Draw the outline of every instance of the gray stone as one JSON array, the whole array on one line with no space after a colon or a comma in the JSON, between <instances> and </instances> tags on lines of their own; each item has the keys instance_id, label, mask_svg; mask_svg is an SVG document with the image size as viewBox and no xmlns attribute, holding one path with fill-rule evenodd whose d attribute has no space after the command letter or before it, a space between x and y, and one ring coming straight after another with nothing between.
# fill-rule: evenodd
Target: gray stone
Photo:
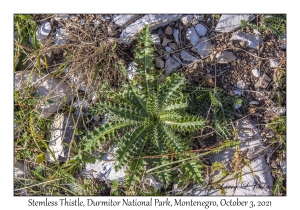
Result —
<instances>
[{"instance_id":1,"label":"gray stone","mask_svg":"<svg viewBox=\"0 0 300 210\"><path fill-rule=\"evenodd\" d=\"M224 51L222 53L218 53L216 56L217 60L217 62L222 64L226 64L236 59L236 57L232 52Z\"/></svg>"},{"instance_id":2,"label":"gray stone","mask_svg":"<svg viewBox=\"0 0 300 210\"><path fill-rule=\"evenodd\" d=\"M157 177L151 174L147 175L145 179L142 181L153 187L155 191L156 190L161 190L162 186L163 188L163 183L161 183L161 182L157 180Z\"/></svg>"},{"instance_id":3,"label":"gray stone","mask_svg":"<svg viewBox=\"0 0 300 210\"><path fill-rule=\"evenodd\" d=\"M176 42L179 43L179 30L175 28L174 28L173 32L173 36Z\"/></svg>"},{"instance_id":4,"label":"gray stone","mask_svg":"<svg viewBox=\"0 0 300 210\"><path fill-rule=\"evenodd\" d=\"M242 91L240 90L233 90L233 93L236 95L241 96L242 95Z\"/></svg>"},{"instance_id":5,"label":"gray stone","mask_svg":"<svg viewBox=\"0 0 300 210\"><path fill-rule=\"evenodd\" d=\"M255 87L256 89L261 88L267 88L268 84L271 82L271 78L267 75L264 73L262 77L261 76L256 84L255 82Z\"/></svg>"},{"instance_id":6,"label":"gray stone","mask_svg":"<svg viewBox=\"0 0 300 210\"><path fill-rule=\"evenodd\" d=\"M49 34L51 30L51 26L50 22L46 22L42 24L40 28L36 31L36 39L39 41L43 39L46 39Z\"/></svg>"},{"instance_id":7,"label":"gray stone","mask_svg":"<svg viewBox=\"0 0 300 210\"><path fill-rule=\"evenodd\" d=\"M41 77L34 73L29 71L25 71L15 75L15 91L23 88L27 83L30 87L34 87L35 91L35 98L45 101L39 105L41 106L37 109L41 112L41 118L47 118L54 114L66 104L70 102L72 98L72 92L70 88L67 83L63 82L59 79L54 78L50 75L48 75Z\"/></svg>"},{"instance_id":8,"label":"gray stone","mask_svg":"<svg viewBox=\"0 0 300 210\"><path fill-rule=\"evenodd\" d=\"M160 45L160 38L158 34L151 34L151 41L152 41L154 45Z\"/></svg>"},{"instance_id":9,"label":"gray stone","mask_svg":"<svg viewBox=\"0 0 300 210\"><path fill-rule=\"evenodd\" d=\"M255 49L257 48L259 44L262 40L260 36L258 35L245 33L240 31L235 33L234 33L231 38L230 40L233 40L244 41L250 48Z\"/></svg>"},{"instance_id":10,"label":"gray stone","mask_svg":"<svg viewBox=\"0 0 300 210\"><path fill-rule=\"evenodd\" d=\"M50 162L55 162L55 160L56 160L60 162L66 162L68 157L69 147L65 145L67 144L68 146L71 142L73 138L74 128L74 124L72 120L72 117L67 114L62 114L58 113L55 117L50 129L50 136L49 147L55 157L55 159L54 159L50 152L47 152L47 160Z\"/></svg>"},{"instance_id":11,"label":"gray stone","mask_svg":"<svg viewBox=\"0 0 300 210\"><path fill-rule=\"evenodd\" d=\"M258 105L260 103L257 101L252 101L248 104L254 105Z\"/></svg>"},{"instance_id":12,"label":"gray stone","mask_svg":"<svg viewBox=\"0 0 300 210\"><path fill-rule=\"evenodd\" d=\"M104 123L108 122L109 118L109 114L104 114L103 118L101 120L101 124L106 124Z\"/></svg>"},{"instance_id":13,"label":"gray stone","mask_svg":"<svg viewBox=\"0 0 300 210\"><path fill-rule=\"evenodd\" d=\"M57 29L54 41L56 45L64 45L67 41L69 34L66 30L67 29L61 28L57 28Z\"/></svg>"},{"instance_id":14,"label":"gray stone","mask_svg":"<svg viewBox=\"0 0 300 210\"><path fill-rule=\"evenodd\" d=\"M186 37L192 44L193 45L195 46L198 42L199 40L199 38L194 27L189 28L186 32Z\"/></svg>"},{"instance_id":15,"label":"gray stone","mask_svg":"<svg viewBox=\"0 0 300 210\"><path fill-rule=\"evenodd\" d=\"M235 29L240 27L241 25L241 20L252 21L255 17L254 15L242 14L237 14L235 15L222 15L215 29L215 31L222 32L229 32L234 30Z\"/></svg>"},{"instance_id":16,"label":"gray stone","mask_svg":"<svg viewBox=\"0 0 300 210\"><path fill-rule=\"evenodd\" d=\"M118 180L119 184L123 182L125 177L125 167L123 167L118 171L115 170L115 166L119 163L115 160L115 154L117 150L117 147L114 147L110 148L108 153L107 153L103 156L101 161L98 160L97 159L95 163L87 163L84 170L81 173L81 175L86 177L89 178L98 178L103 181L107 181Z\"/></svg>"},{"instance_id":17,"label":"gray stone","mask_svg":"<svg viewBox=\"0 0 300 210\"><path fill-rule=\"evenodd\" d=\"M137 68L134 66L137 65L133 62L131 62L128 67L127 69L128 77L131 81L136 73Z\"/></svg>"},{"instance_id":18,"label":"gray stone","mask_svg":"<svg viewBox=\"0 0 300 210\"><path fill-rule=\"evenodd\" d=\"M166 46L168 43L172 42L172 40L165 38L163 38L162 46Z\"/></svg>"},{"instance_id":19,"label":"gray stone","mask_svg":"<svg viewBox=\"0 0 300 210\"><path fill-rule=\"evenodd\" d=\"M270 63L270 68L275 68L279 67L279 63L274 59L269 59Z\"/></svg>"},{"instance_id":20,"label":"gray stone","mask_svg":"<svg viewBox=\"0 0 300 210\"><path fill-rule=\"evenodd\" d=\"M244 90L248 89L248 86L243 80L239 80L237 83L237 88L241 90Z\"/></svg>"},{"instance_id":21,"label":"gray stone","mask_svg":"<svg viewBox=\"0 0 300 210\"><path fill-rule=\"evenodd\" d=\"M206 32L207 32L207 28L201 24L197 24L195 27L195 29L199 37L201 37L205 36Z\"/></svg>"},{"instance_id":22,"label":"gray stone","mask_svg":"<svg viewBox=\"0 0 300 210\"><path fill-rule=\"evenodd\" d=\"M193 15L183 15L180 19L180 21L183 23L181 24L188 25L190 23L193 18Z\"/></svg>"},{"instance_id":23,"label":"gray stone","mask_svg":"<svg viewBox=\"0 0 300 210\"><path fill-rule=\"evenodd\" d=\"M278 115L285 115L286 113L286 108L284 107L271 107L267 109L266 112L273 112L277 114Z\"/></svg>"},{"instance_id":24,"label":"gray stone","mask_svg":"<svg viewBox=\"0 0 300 210\"><path fill-rule=\"evenodd\" d=\"M283 173L286 175L286 161L284 161L280 166Z\"/></svg>"},{"instance_id":25,"label":"gray stone","mask_svg":"<svg viewBox=\"0 0 300 210\"><path fill-rule=\"evenodd\" d=\"M225 191L227 196L263 196L272 195L273 181L270 171L265 159L262 148L264 147L261 141L261 137L257 128L255 127L253 122L247 119L242 119L237 122L238 132L238 138L241 143L239 147L241 152L250 160L250 165L253 170L253 176L250 169L247 165L242 168L243 175L242 176L242 180L235 178L233 173L222 180L223 181L222 186ZM211 155L210 158L211 163L218 162L222 163L226 166L227 170L231 169L230 163L234 156L235 152L235 148L230 148L219 153ZM208 188L195 187L186 194L193 195L222 195L219 189L215 189L214 187ZM217 176L221 171L216 171L211 180L218 179Z\"/></svg>"},{"instance_id":26,"label":"gray stone","mask_svg":"<svg viewBox=\"0 0 300 210\"><path fill-rule=\"evenodd\" d=\"M173 29L169 26L168 25L165 29L165 31L164 31L166 35L170 35L168 36L172 35L173 31Z\"/></svg>"},{"instance_id":27,"label":"gray stone","mask_svg":"<svg viewBox=\"0 0 300 210\"><path fill-rule=\"evenodd\" d=\"M87 100L83 99L79 99L75 101L72 106L76 109L75 110L74 115L77 116L81 116L82 111L84 111L88 109L88 104Z\"/></svg>"},{"instance_id":28,"label":"gray stone","mask_svg":"<svg viewBox=\"0 0 300 210\"><path fill-rule=\"evenodd\" d=\"M156 67L160 69L164 68L164 62L162 58L157 58L156 57L155 62Z\"/></svg>"},{"instance_id":29,"label":"gray stone","mask_svg":"<svg viewBox=\"0 0 300 210\"><path fill-rule=\"evenodd\" d=\"M164 58L166 59L164 60L167 60L172 56L170 55L173 50L168 46L165 47L166 53L163 54L165 54Z\"/></svg>"},{"instance_id":30,"label":"gray stone","mask_svg":"<svg viewBox=\"0 0 300 210\"><path fill-rule=\"evenodd\" d=\"M28 166L22 162L18 161L17 160L14 164L14 175L17 177L23 177L27 175L29 171Z\"/></svg>"},{"instance_id":31,"label":"gray stone","mask_svg":"<svg viewBox=\"0 0 300 210\"><path fill-rule=\"evenodd\" d=\"M172 55L172 56L175 60L181 64L182 64L182 62L180 58L175 55Z\"/></svg>"},{"instance_id":32,"label":"gray stone","mask_svg":"<svg viewBox=\"0 0 300 210\"><path fill-rule=\"evenodd\" d=\"M197 51L197 52L201 57L202 58L209 56L209 55L211 52L212 47L211 43L208 39L207 37L202 37L199 39L199 43L195 46L195 48Z\"/></svg>"},{"instance_id":33,"label":"gray stone","mask_svg":"<svg viewBox=\"0 0 300 210\"><path fill-rule=\"evenodd\" d=\"M199 59L197 58L184 50L183 49L180 53L181 59L183 60L183 64L188 64L192 63L197 60Z\"/></svg>"},{"instance_id":34,"label":"gray stone","mask_svg":"<svg viewBox=\"0 0 300 210\"><path fill-rule=\"evenodd\" d=\"M165 66L165 75L167 76L171 74L173 72L179 69L181 65L180 63L175 60L175 59L171 57L171 59L170 57L167 61L166 59Z\"/></svg>"},{"instance_id":35,"label":"gray stone","mask_svg":"<svg viewBox=\"0 0 300 210\"><path fill-rule=\"evenodd\" d=\"M234 103L234 108L236 109L240 109L238 108L242 107L242 104L240 104Z\"/></svg>"},{"instance_id":36,"label":"gray stone","mask_svg":"<svg viewBox=\"0 0 300 210\"><path fill-rule=\"evenodd\" d=\"M132 14L126 14L124 15L115 15L113 19L114 22L117 26L122 27L127 24L133 20L140 15Z\"/></svg>"},{"instance_id":37,"label":"gray stone","mask_svg":"<svg viewBox=\"0 0 300 210\"><path fill-rule=\"evenodd\" d=\"M75 71L73 70L72 72L68 70L70 69L65 69L66 75L69 80L70 80L73 85L73 88L77 89L75 90L85 91L86 91L86 90L88 83L85 76L84 78L80 73L79 71Z\"/></svg>"},{"instance_id":38,"label":"gray stone","mask_svg":"<svg viewBox=\"0 0 300 210\"><path fill-rule=\"evenodd\" d=\"M181 16L182 15L175 15L155 14L148 14L137 20L125 28L122 32L119 39L119 42L123 44L129 44L135 39L136 39L139 34L144 27L145 25L149 25L149 27L150 31L151 31L160 27L167 26L170 22L178 20Z\"/></svg>"},{"instance_id":39,"label":"gray stone","mask_svg":"<svg viewBox=\"0 0 300 210\"><path fill-rule=\"evenodd\" d=\"M96 122L100 121L100 119L101 119L99 115L93 115L93 120L97 121Z\"/></svg>"},{"instance_id":40,"label":"gray stone","mask_svg":"<svg viewBox=\"0 0 300 210\"><path fill-rule=\"evenodd\" d=\"M42 77L41 77L37 74L32 71L23 71L16 74L15 73L14 80L14 91L18 91L24 88L28 85L30 87L31 87L38 84L40 82L41 82Z\"/></svg>"},{"instance_id":41,"label":"gray stone","mask_svg":"<svg viewBox=\"0 0 300 210\"><path fill-rule=\"evenodd\" d=\"M178 46L174 43L173 42L168 44L172 49L176 51L178 48Z\"/></svg>"}]
</instances>

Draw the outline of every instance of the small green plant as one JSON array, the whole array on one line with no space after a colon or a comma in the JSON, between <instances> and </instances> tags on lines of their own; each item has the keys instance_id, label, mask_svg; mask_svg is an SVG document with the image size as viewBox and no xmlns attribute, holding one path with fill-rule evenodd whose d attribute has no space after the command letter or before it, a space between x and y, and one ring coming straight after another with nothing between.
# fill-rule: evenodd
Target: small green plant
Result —
<instances>
[{"instance_id":1,"label":"small green plant","mask_svg":"<svg viewBox=\"0 0 300 210\"><path fill-rule=\"evenodd\" d=\"M154 69L153 61L154 57L152 54L153 50L148 27L145 27L142 32L136 50L136 55L135 60L137 71L134 78L128 85L124 85L122 91L108 95L111 99L100 104L92 111L98 113L108 112L113 120L99 128L96 128L83 139L85 153L91 153L94 149L98 149L101 143L109 141L113 144L117 145L116 159L119 163L116 168L119 169L123 166L127 166L127 170L126 185L132 189L141 179L145 173L146 169L150 167L159 167L159 171L155 172L159 179L167 185L172 181L172 175L173 171L170 164L171 160L169 153L180 163L181 171L185 177L191 179L196 182L202 183L202 166L196 158L181 162L180 160L195 155L186 153L190 148L188 138L184 138L184 134L190 132L197 130L203 127L205 121L199 117L188 114L185 110L188 106L187 95L183 94L183 90L186 82L185 78L180 74L172 74L165 83L158 82L159 72ZM143 158L147 156L151 158Z\"/></svg>"},{"instance_id":2,"label":"small green plant","mask_svg":"<svg viewBox=\"0 0 300 210\"><path fill-rule=\"evenodd\" d=\"M270 30L273 33L277 36L279 37L284 33L286 32L286 15L284 14L270 14L269 15L265 15L263 18L262 16L262 20L259 26L256 26L255 24L248 21L243 20L241 21L242 25L242 27L244 27L248 26L254 29L256 29L256 28L260 31Z\"/></svg>"},{"instance_id":3,"label":"small green plant","mask_svg":"<svg viewBox=\"0 0 300 210\"><path fill-rule=\"evenodd\" d=\"M230 120L233 120L235 112L234 104L238 104L242 103L242 99L238 97L234 96L229 96L221 89L217 88L215 89L199 87L190 86L187 90L189 94L189 101L190 99L189 107L189 111L195 115L199 116L203 116L207 111L211 111L212 115L212 126L216 129L218 136L224 139L230 139L230 135L234 132L233 131Z\"/></svg>"}]
</instances>

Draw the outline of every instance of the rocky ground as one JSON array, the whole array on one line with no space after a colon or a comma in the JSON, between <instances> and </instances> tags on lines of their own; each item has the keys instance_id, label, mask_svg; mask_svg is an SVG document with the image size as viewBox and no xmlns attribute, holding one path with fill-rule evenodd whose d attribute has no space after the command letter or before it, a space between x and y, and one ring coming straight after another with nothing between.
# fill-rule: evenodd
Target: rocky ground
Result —
<instances>
[{"instance_id":1,"label":"rocky ground","mask_svg":"<svg viewBox=\"0 0 300 210\"><path fill-rule=\"evenodd\" d=\"M59 15L34 15L33 18L37 24L36 38L42 44L40 62L44 70L38 73L30 71L34 65L29 62L22 68L17 68L15 72L15 89L23 99L27 97L23 91L28 83L35 91L33 97L39 100L35 109L41 112L40 118L50 119L49 147L53 154L48 152L44 159L50 162L67 162L71 154L67 145L78 138L73 130L82 124L89 129L107 122L107 116L90 115L86 110L94 105L99 98L98 90L104 81L117 88L124 78L115 65L116 62L123 61L126 66L129 79L134 76L134 51L139 33L146 24L149 24L155 49L155 66L164 72L161 79L173 73L183 72L190 84L223 89L227 94L240 96L244 102L235 105L236 110L235 119L232 124L237 131L235 137L242 142L240 155L249 158L251 167L243 166L243 181L239 185L229 177L223 183L225 191L220 190L220 186L211 186L211 182L222 170L206 175L207 186L203 188L196 185L191 185L181 189L174 186L165 193L169 195L179 193L187 195L218 195L222 193L228 195L286 195L286 177L285 123L286 107L285 81L286 67L285 35L277 36L269 30L258 30L264 15L211 15L207 14L163 15L66 15ZM114 162L107 161L113 159L114 147L102 159L94 164L88 164L78 173L78 177L96 178L104 182L117 179L121 182L125 175L124 171L114 172ZM225 164L228 169L238 167L242 159L229 150L206 158L210 165L217 161ZM209 135L199 139L196 149L207 149L217 143L215 135ZM16 158L15 176L20 177L28 176L24 160ZM15 116L15 140L17 143L24 133L19 125L20 118ZM155 188L161 188L160 182L151 176L144 181ZM242 26L241 20L251 21L258 27ZM66 106L71 108L77 120L72 121L72 115L66 110ZM101 66L102 71L89 71L97 66ZM101 40L103 52L99 52L99 40ZM15 158L18 154L18 143L15 147ZM230 189L231 185L238 185L237 189ZM38 60L35 56L26 58ZM18 190L16 194L27 193ZM83 124L79 118L85 119Z\"/></svg>"}]
</instances>

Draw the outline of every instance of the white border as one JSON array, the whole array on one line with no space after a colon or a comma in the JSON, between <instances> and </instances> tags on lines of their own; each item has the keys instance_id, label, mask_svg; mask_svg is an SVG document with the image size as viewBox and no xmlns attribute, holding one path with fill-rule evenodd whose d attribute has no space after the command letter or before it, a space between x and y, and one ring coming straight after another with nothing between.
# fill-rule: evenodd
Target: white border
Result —
<instances>
[{"instance_id":1,"label":"white border","mask_svg":"<svg viewBox=\"0 0 300 210\"><path fill-rule=\"evenodd\" d=\"M13 13L106 13L135 13L139 14L150 13L206 14L239 13L251 13L255 14L260 13L287 13L287 58L288 67L287 76L287 88L288 92L287 97L287 122L288 126L287 131L287 169L288 173L287 182L287 197L242 197L241 200L255 201L262 200L271 200L274 208L298 206L296 202L299 197L298 193L299 189L299 180L295 177L299 174L299 163L297 154L299 154L298 139L295 131L299 130L297 121L299 105L298 99L299 95L298 89L300 68L299 67L299 17L297 9L297 5L287 1L278 0L268 1L257 0L245 1L237 0L189 1L164 1L160 0L140 1L117 0L79 1L75 0L71 1L55 0L47 1L27 0L19 0L15 1L3 1L1 7L1 59L2 63L1 68L1 77L0 87L2 91L1 110L1 169L1 206L6 207L21 207L22 209L33 208L27 206L28 199L32 198L44 201L45 197L13 197L13 142L13 71ZM225 197L193 197L193 200L214 200L219 201ZM142 200L146 200L151 197L130 197ZM237 197L227 197L226 200L235 199ZM180 197L183 199L189 200L191 197ZM123 197L115 197L114 200L119 200ZM56 197L51 199L57 200L63 197ZM159 197L162 201L167 197ZM231 209L232 207L220 208L223 209ZM80 197L84 200L89 197ZM96 199L109 199L108 197ZM199 209L204 207L193 207ZM61 209L66 207L56 207ZM103 209L105 207L95 207Z\"/></svg>"}]
</instances>

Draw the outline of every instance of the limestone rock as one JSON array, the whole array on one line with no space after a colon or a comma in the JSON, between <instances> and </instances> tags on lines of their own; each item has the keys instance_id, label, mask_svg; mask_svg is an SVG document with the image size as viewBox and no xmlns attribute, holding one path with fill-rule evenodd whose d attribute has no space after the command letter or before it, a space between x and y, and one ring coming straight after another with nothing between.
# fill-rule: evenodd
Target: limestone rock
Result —
<instances>
[{"instance_id":1,"label":"limestone rock","mask_svg":"<svg viewBox=\"0 0 300 210\"><path fill-rule=\"evenodd\" d=\"M202 37L199 39L199 43L195 46L195 48L197 51L197 52L201 57L202 58L209 56L209 55L211 52L212 47L211 43L208 39L207 37Z\"/></svg>"},{"instance_id":2,"label":"limestone rock","mask_svg":"<svg viewBox=\"0 0 300 210\"><path fill-rule=\"evenodd\" d=\"M173 36L176 42L179 43L179 30L175 28L174 28L173 32Z\"/></svg>"},{"instance_id":3,"label":"limestone rock","mask_svg":"<svg viewBox=\"0 0 300 210\"><path fill-rule=\"evenodd\" d=\"M186 38L193 44L191 45L196 45L198 43L199 39L199 38L194 27L189 28L186 32Z\"/></svg>"},{"instance_id":4,"label":"limestone rock","mask_svg":"<svg viewBox=\"0 0 300 210\"><path fill-rule=\"evenodd\" d=\"M236 57L232 52L224 51L222 53L218 53L216 56L217 60L218 63L225 64L229 63L234 60L236 59Z\"/></svg>"},{"instance_id":5,"label":"limestone rock","mask_svg":"<svg viewBox=\"0 0 300 210\"><path fill-rule=\"evenodd\" d=\"M113 147L109 149L111 150L107 153L103 156L101 161L97 160L94 164L92 163L87 163L84 170L81 173L81 175L86 177L89 178L98 178L103 181L107 181L118 180L120 183L124 181L125 175L125 167L123 167L118 171L115 170L115 165L119 163L115 160L114 154L115 154L117 150L117 147Z\"/></svg>"},{"instance_id":6,"label":"limestone rock","mask_svg":"<svg viewBox=\"0 0 300 210\"><path fill-rule=\"evenodd\" d=\"M137 38L139 34L144 27L145 25L149 25L149 27L150 31L151 31L160 27L167 26L170 22L178 20L181 16L182 15L176 15L156 14L148 14L137 20L126 27L122 32L119 39L119 42L123 44L130 44L133 40Z\"/></svg>"},{"instance_id":7,"label":"limestone rock","mask_svg":"<svg viewBox=\"0 0 300 210\"><path fill-rule=\"evenodd\" d=\"M50 152L47 153L47 160L51 162L55 162L55 160L60 161L58 162L63 162L67 161L68 154L69 150L69 147L65 145L70 144L73 137L74 129L74 124L72 120L72 117L67 114L62 114L58 113L55 117L50 129L50 136L49 147L55 157L56 158L54 159Z\"/></svg>"},{"instance_id":8,"label":"limestone rock","mask_svg":"<svg viewBox=\"0 0 300 210\"><path fill-rule=\"evenodd\" d=\"M215 29L216 31L221 32L229 32L234 30L235 29L240 27L241 25L241 20L252 21L255 17L254 15L244 14L236 14L234 15L222 15Z\"/></svg>"},{"instance_id":9,"label":"limestone rock","mask_svg":"<svg viewBox=\"0 0 300 210\"><path fill-rule=\"evenodd\" d=\"M230 40L234 40L243 41L247 44L246 45L253 49L256 49L261 41L262 41L262 38L258 35L246 33L240 31L235 33L232 36Z\"/></svg>"},{"instance_id":10,"label":"limestone rock","mask_svg":"<svg viewBox=\"0 0 300 210\"><path fill-rule=\"evenodd\" d=\"M183 15L180 19L180 21L183 23L181 24L188 25L190 23L193 18L193 15Z\"/></svg>"},{"instance_id":11,"label":"limestone rock","mask_svg":"<svg viewBox=\"0 0 300 210\"><path fill-rule=\"evenodd\" d=\"M271 78L267 75L264 73L262 77L261 76L256 84L255 82L255 87L256 89L261 88L267 88L267 87L271 81Z\"/></svg>"},{"instance_id":12,"label":"limestone rock","mask_svg":"<svg viewBox=\"0 0 300 210\"><path fill-rule=\"evenodd\" d=\"M195 29L199 37L201 37L205 36L206 32L207 32L207 28L201 24L197 24L195 27Z\"/></svg>"},{"instance_id":13,"label":"limestone rock","mask_svg":"<svg viewBox=\"0 0 300 210\"><path fill-rule=\"evenodd\" d=\"M261 149L263 145L261 141L261 137L257 128L255 127L253 122L247 119L242 119L237 122L239 140L241 141L240 150L246 157L250 159L250 165L254 172L253 176L250 169L247 165L242 168L243 175L241 180L232 177L235 175L230 175L223 180L224 182L222 186L225 191L227 196L265 196L272 195L273 181L269 168L267 164L264 156ZM234 156L235 148L230 148L232 149L227 149L219 153L211 155L210 158L211 163L218 162L224 163L228 170L230 170L230 163ZM197 186L187 193L187 195L221 195L220 190L213 187L209 188L202 188ZM212 180L221 172L217 171L213 175Z\"/></svg>"},{"instance_id":14,"label":"limestone rock","mask_svg":"<svg viewBox=\"0 0 300 210\"><path fill-rule=\"evenodd\" d=\"M180 53L181 59L183 60L183 64L189 64L199 59L197 58L184 50L183 49Z\"/></svg>"},{"instance_id":15,"label":"limestone rock","mask_svg":"<svg viewBox=\"0 0 300 210\"><path fill-rule=\"evenodd\" d=\"M167 61L166 59L165 66L165 75L167 76L171 74L173 72L179 69L181 65L179 62L174 59L175 58L170 57Z\"/></svg>"},{"instance_id":16,"label":"limestone rock","mask_svg":"<svg viewBox=\"0 0 300 210\"><path fill-rule=\"evenodd\" d=\"M131 21L135 19L135 18L139 16L135 14L126 14L124 15L115 15L113 19L114 22L117 26L122 27L127 24Z\"/></svg>"}]
</instances>

